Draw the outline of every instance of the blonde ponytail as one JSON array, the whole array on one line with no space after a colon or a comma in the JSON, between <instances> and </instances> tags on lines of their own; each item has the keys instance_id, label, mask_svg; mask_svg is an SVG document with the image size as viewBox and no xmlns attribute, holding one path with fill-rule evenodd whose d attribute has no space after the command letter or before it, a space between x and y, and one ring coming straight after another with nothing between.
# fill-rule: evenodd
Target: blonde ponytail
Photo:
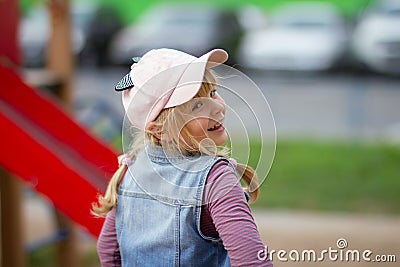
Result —
<instances>
[{"instance_id":1,"label":"blonde ponytail","mask_svg":"<svg viewBox=\"0 0 400 267\"><path fill-rule=\"evenodd\" d=\"M250 196L249 204L250 203L251 204L255 203L259 196L260 191L259 187L258 178L256 173L253 168L247 165L239 163L237 163L236 170L239 175L240 175L246 186L244 189Z\"/></svg>"},{"instance_id":2,"label":"blonde ponytail","mask_svg":"<svg viewBox=\"0 0 400 267\"><path fill-rule=\"evenodd\" d=\"M105 193L104 196L100 195L98 197L98 203L94 203L92 206L92 214L99 217L105 217L107 213L113 209L116 205L118 200L118 189L127 168L127 165L123 164L122 164L112 177L108 185Z\"/></svg>"}]
</instances>

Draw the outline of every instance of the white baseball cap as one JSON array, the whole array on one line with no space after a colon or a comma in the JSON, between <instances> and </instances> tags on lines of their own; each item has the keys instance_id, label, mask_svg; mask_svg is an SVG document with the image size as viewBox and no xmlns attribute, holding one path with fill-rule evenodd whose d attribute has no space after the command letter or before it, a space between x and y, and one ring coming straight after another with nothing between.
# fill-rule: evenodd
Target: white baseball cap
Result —
<instances>
[{"instance_id":1,"label":"white baseball cap","mask_svg":"<svg viewBox=\"0 0 400 267\"><path fill-rule=\"evenodd\" d=\"M221 49L214 49L199 57L196 57L178 50L163 48L151 50L141 57L138 62L133 64L130 72L121 79L115 87L115 91L123 91L122 96L122 100L124 108L129 120L134 127L144 130L147 124L155 119L163 109L180 105L188 101L194 97L200 88L203 78L205 70L219 65L224 63L228 58L227 52Z\"/></svg>"}]
</instances>

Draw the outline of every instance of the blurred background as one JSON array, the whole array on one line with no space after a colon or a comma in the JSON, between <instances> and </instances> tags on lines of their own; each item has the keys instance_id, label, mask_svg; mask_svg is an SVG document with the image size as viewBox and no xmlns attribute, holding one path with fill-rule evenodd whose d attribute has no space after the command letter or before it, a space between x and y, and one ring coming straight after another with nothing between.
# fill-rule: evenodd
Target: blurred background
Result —
<instances>
[{"instance_id":1,"label":"blurred background","mask_svg":"<svg viewBox=\"0 0 400 267\"><path fill-rule=\"evenodd\" d=\"M270 104L275 120L278 139L274 162L268 177L263 184L260 200L252 207L264 240L270 249L311 249L320 250L335 246L337 238L346 238L351 248L370 249L378 254L397 254L397 261L400 261L400 130L400 0L352 0L298 1L294 0L200 1L120 0L116 2L102 0L70 1L70 31L74 70L71 80L71 113L74 119L117 150L121 150L121 132L124 113L119 96L113 89L116 82L128 71L134 57L140 56L153 48L165 47L178 49L198 56L213 48L225 48L231 56L227 64L245 73L258 85ZM18 34L24 76L27 82L47 92L51 82L60 78L48 69L48 46L52 31L48 5L44 1L20 0L21 15ZM55 240L51 238L57 230L52 203L27 186L24 192L25 235L28 266L55 266ZM78 227L81 252L80 266L99 266L95 249L95 239ZM256 166L260 145L259 140L250 140L252 155L250 165ZM332 266L332 262L313 263L296 263L296 266ZM291 263L276 262L275 266L291 266ZM351 263L338 262L334 265L347 266ZM393 267L397 263L386 263ZM353 265L364 266L362 262Z\"/></svg>"}]
</instances>

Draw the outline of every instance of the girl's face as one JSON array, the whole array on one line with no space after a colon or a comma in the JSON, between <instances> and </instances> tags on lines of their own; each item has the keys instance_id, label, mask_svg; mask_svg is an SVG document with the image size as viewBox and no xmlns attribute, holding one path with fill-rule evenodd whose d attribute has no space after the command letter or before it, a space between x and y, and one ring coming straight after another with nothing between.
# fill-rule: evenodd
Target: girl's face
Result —
<instances>
[{"instance_id":1,"label":"girl's face","mask_svg":"<svg viewBox=\"0 0 400 267\"><path fill-rule=\"evenodd\" d=\"M194 98L185 104L184 127L180 132L183 138L188 145L194 145L189 135L199 143L207 140L207 138L211 139L217 147L225 143L227 139L227 134L223 125L225 117L226 109L225 101L218 94L215 89L214 89L209 92L209 97L200 97Z\"/></svg>"}]
</instances>

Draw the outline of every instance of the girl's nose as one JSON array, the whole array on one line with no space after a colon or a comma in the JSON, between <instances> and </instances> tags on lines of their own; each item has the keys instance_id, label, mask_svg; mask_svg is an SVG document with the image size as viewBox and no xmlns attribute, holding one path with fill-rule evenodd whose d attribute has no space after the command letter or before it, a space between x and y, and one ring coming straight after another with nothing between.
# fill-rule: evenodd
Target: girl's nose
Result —
<instances>
[{"instance_id":1,"label":"girl's nose","mask_svg":"<svg viewBox=\"0 0 400 267\"><path fill-rule=\"evenodd\" d=\"M217 97L213 99L213 108L212 110L213 114L217 114L220 113L225 114L226 105L224 100L219 96L217 96Z\"/></svg>"}]
</instances>

